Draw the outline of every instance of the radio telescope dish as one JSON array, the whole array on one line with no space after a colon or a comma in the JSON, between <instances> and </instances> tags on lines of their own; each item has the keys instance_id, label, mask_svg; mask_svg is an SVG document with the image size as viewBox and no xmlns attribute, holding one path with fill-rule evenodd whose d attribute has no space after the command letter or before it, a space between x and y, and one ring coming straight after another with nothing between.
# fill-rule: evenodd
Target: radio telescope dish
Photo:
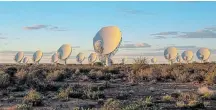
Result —
<instances>
[{"instance_id":1,"label":"radio telescope dish","mask_svg":"<svg viewBox=\"0 0 216 110\"><path fill-rule=\"evenodd\" d=\"M58 58L62 60L64 60L64 64L66 65L66 61L70 56L72 52L72 48L70 44L64 44L58 49L57 53L58 51Z\"/></svg>"},{"instance_id":2,"label":"radio telescope dish","mask_svg":"<svg viewBox=\"0 0 216 110\"><path fill-rule=\"evenodd\" d=\"M127 59L127 57L123 58L122 59L122 64L124 65L126 63Z\"/></svg>"},{"instance_id":3,"label":"radio telescope dish","mask_svg":"<svg viewBox=\"0 0 216 110\"><path fill-rule=\"evenodd\" d=\"M157 61L157 59L156 58L152 58L151 61L154 65Z\"/></svg>"},{"instance_id":4,"label":"radio telescope dish","mask_svg":"<svg viewBox=\"0 0 216 110\"><path fill-rule=\"evenodd\" d=\"M207 48L200 48L197 52L196 54L198 59L202 61L200 62L204 62L208 60L211 54L210 50Z\"/></svg>"},{"instance_id":5,"label":"radio telescope dish","mask_svg":"<svg viewBox=\"0 0 216 110\"><path fill-rule=\"evenodd\" d=\"M99 54L100 57L105 57L106 59L106 65L104 66L110 66L111 64L111 60L110 62L111 56L114 56L116 52L117 52L122 40L122 37L120 29L116 26L106 26L108 27L104 27L99 30L93 39L93 44L95 52Z\"/></svg>"},{"instance_id":6,"label":"radio telescope dish","mask_svg":"<svg viewBox=\"0 0 216 110\"><path fill-rule=\"evenodd\" d=\"M39 63L39 62L41 59L43 55L43 52L39 50L37 51L33 54L33 62L37 63L38 65Z\"/></svg>"},{"instance_id":7,"label":"radio telescope dish","mask_svg":"<svg viewBox=\"0 0 216 110\"><path fill-rule=\"evenodd\" d=\"M58 61L58 53L56 52L52 55L51 59L51 63L52 61L55 65Z\"/></svg>"},{"instance_id":8,"label":"radio telescope dish","mask_svg":"<svg viewBox=\"0 0 216 110\"><path fill-rule=\"evenodd\" d=\"M169 64L173 64L173 61L176 59L177 55L177 49L174 47L167 47L169 48L165 49L164 54L165 59L166 59L171 63Z\"/></svg>"},{"instance_id":9,"label":"radio telescope dish","mask_svg":"<svg viewBox=\"0 0 216 110\"><path fill-rule=\"evenodd\" d=\"M19 52L15 55L14 59L17 63L21 63L22 60L24 56L24 52Z\"/></svg>"},{"instance_id":10,"label":"radio telescope dish","mask_svg":"<svg viewBox=\"0 0 216 110\"><path fill-rule=\"evenodd\" d=\"M96 53L91 53L88 58L89 63L92 65L93 65L93 63L97 60L97 56Z\"/></svg>"},{"instance_id":11,"label":"radio telescope dish","mask_svg":"<svg viewBox=\"0 0 216 110\"><path fill-rule=\"evenodd\" d=\"M23 63L27 64L25 63L28 63L29 59L28 57L24 57L23 62Z\"/></svg>"},{"instance_id":12,"label":"radio telescope dish","mask_svg":"<svg viewBox=\"0 0 216 110\"><path fill-rule=\"evenodd\" d=\"M178 61L181 65L182 60L183 60L181 56L180 57L179 52L176 59L177 63Z\"/></svg>"},{"instance_id":13,"label":"radio telescope dish","mask_svg":"<svg viewBox=\"0 0 216 110\"><path fill-rule=\"evenodd\" d=\"M193 51L189 50L185 51L182 53L182 56L183 60L187 62L188 64L189 62L190 61L191 61L193 57Z\"/></svg>"},{"instance_id":14,"label":"radio telescope dish","mask_svg":"<svg viewBox=\"0 0 216 110\"><path fill-rule=\"evenodd\" d=\"M77 63L78 61L81 65L83 61L84 61L85 57L84 53L79 53L76 57Z\"/></svg>"}]
</instances>

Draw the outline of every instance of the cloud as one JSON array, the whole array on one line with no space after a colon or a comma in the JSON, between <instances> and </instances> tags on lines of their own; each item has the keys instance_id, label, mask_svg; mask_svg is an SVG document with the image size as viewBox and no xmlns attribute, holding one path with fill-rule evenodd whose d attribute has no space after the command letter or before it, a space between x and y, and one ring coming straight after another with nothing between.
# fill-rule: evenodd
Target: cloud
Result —
<instances>
[{"instance_id":1,"label":"cloud","mask_svg":"<svg viewBox=\"0 0 216 110\"><path fill-rule=\"evenodd\" d=\"M124 41L124 43L130 43L132 41Z\"/></svg>"},{"instance_id":2,"label":"cloud","mask_svg":"<svg viewBox=\"0 0 216 110\"><path fill-rule=\"evenodd\" d=\"M168 37L162 36L155 36L155 39L166 39Z\"/></svg>"},{"instance_id":3,"label":"cloud","mask_svg":"<svg viewBox=\"0 0 216 110\"><path fill-rule=\"evenodd\" d=\"M35 30L44 29L48 27L48 25L35 25L31 26L27 26L23 28L26 30Z\"/></svg>"},{"instance_id":4,"label":"cloud","mask_svg":"<svg viewBox=\"0 0 216 110\"><path fill-rule=\"evenodd\" d=\"M146 12L142 10L132 9L124 8L120 8L119 11L122 12L126 14L135 15L139 14L148 15L154 15L155 13Z\"/></svg>"},{"instance_id":5,"label":"cloud","mask_svg":"<svg viewBox=\"0 0 216 110\"><path fill-rule=\"evenodd\" d=\"M72 48L80 48L80 46L72 46Z\"/></svg>"},{"instance_id":6,"label":"cloud","mask_svg":"<svg viewBox=\"0 0 216 110\"><path fill-rule=\"evenodd\" d=\"M169 37L170 38L216 38L216 27L207 27L209 28L205 28L198 31L190 32L178 32L174 31L162 32L154 34L150 34L156 38L154 39L164 39ZM172 36L169 36L170 35Z\"/></svg>"},{"instance_id":7,"label":"cloud","mask_svg":"<svg viewBox=\"0 0 216 110\"><path fill-rule=\"evenodd\" d=\"M196 49L201 48L193 45L183 46L179 46L171 45L177 48L179 50L187 50ZM165 46L167 47L155 49L158 51L164 50L170 46Z\"/></svg>"},{"instance_id":8,"label":"cloud","mask_svg":"<svg viewBox=\"0 0 216 110\"><path fill-rule=\"evenodd\" d=\"M0 51L1 54L13 54L14 55L18 52L20 51L15 51L7 50L5 51ZM25 55L33 55L35 51L23 51ZM43 52L43 55L49 56L53 54L54 52L55 54L55 51L52 51L48 52Z\"/></svg>"},{"instance_id":9,"label":"cloud","mask_svg":"<svg viewBox=\"0 0 216 110\"><path fill-rule=\"evenodd\" d=\"M51 27L53 26L49 27L48 30L55 31L67 31L67 29L63 29L56 26Z\"/></svg>"},{"instance_id":10,"label":"cloud","mask_svg":"<svg viewBox=\"0 0 216 110\"><path fill-rule=\"evenodd\" d=\"M170 31L168 32L163 32L152 34L150 34L154 36L157 35L157 36L164 35L178 35L178 32L174 31Z\"/></svg>"},{"instance_id":11,"label":"cloud","mask_svg":"<svg viewBox=\"0 0 216 110\"><path fill-rule=\"evenodd\" d=\"M143 48L150 47L152 46L146 43L137 43L135 44L125 44L120 46L120 48Z\"/></svg>"},{"instance_id":12,"label":"cloud","mask_svg":"<svg viewBox=\"0 0 216 110\"><path fill-rule=\"evenodd\" d=\"M162 52L148 52L144 53L122 53L115 55L118 56L131 56L135 57L140 56L163 56L164 53Z\"/></svg>"},{"instance_id":13,"label":"cloud","mask_svg":"<svg viewBox=\"0 0 216 110\"><path fill-rule=\"evenodd\" d=\"M59 27L50 25L35 25L31 26L25 26L24 29L27 30L39 30L44 29L50 31L67 31L67 29L63 29Z\"/></svg>"},{"instance_id":14,"label":"cloud","mask_svg":"<svg viewBox=\"0 0 216 110\"><path fill-rule=\"evenodd\" d=\"M194 32L183 32L183 35L180 35L176 37L178 38L216 38L216 33L213 29L215 28L208 29L210 28L206 28L206 29Z\"/></svg>"},{"instance_id":15,"label":"cloud","mask_svg":"<svg viewBox=\"0 0 216 110\"><path fill-rule=\"evenodd\" d=\"M7 37L0 37L0 39L7 39Z\"/></svg>"}]
</instances>

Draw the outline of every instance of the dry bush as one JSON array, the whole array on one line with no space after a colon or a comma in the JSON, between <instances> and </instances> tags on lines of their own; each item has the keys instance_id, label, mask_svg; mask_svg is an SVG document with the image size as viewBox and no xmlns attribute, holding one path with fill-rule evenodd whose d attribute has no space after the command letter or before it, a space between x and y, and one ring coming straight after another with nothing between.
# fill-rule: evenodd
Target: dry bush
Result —
<instances>
[{"instance_id":1,"label":"dry bush","mask_svg":"<svg viewBox=\"0 0 216 110\"><path fill-rule=\"evenodd\" d=\"M212 90L211 90L207 87L202 87L198 88L198 92L197 90L198 94L199 94L203 97L201 98L208 99L216 99L216 93Z\"/></svg>"},{"instance_id":2,"label":"dry bush","mask_svg":"<svg viewBox=\"0 0 216 110\"><path fill-rule=\"evenodd\" d=\"M42 97L40 93L35 90L31 89L26 96L25 96L23 101L25 102L23 103L31 104L33 106L37 106L42 104Z\"/></svg>"},{"instance_id":3,"label":"dry bush","mask_svg":"<svg viewBox=\"0 0 216 110\"><path fill-rule=\"evenodd\" d=\"M17 104L16 106L16 110L32 110L33 109L31 105L23 104Z\"/></svg>"},{"instance_id":4,"label":"dry bush","mask_svg":"<svg viewBox=\"0 0 216 110\"><path fill-rule=\"evenodd\" d=\"M111 99L107 99L107 100L104 104L102 108L102 110L121 110L120 101L110 98Z\"/></svg>"},{"instance_id":5,"label":"dry bush","mask_svg":"<svg viewBox=\"0 0 216 110\"><path fill-rule=\"evenodd\" d=\"M193 92L181 92L179 98L178 96L178 100L186 102L189 102L191 100L198 100L199 98L198 94L197 94Z\"/></svg>"},{"instance_id":6,"label":"dry bush","mask_svg":"<svg viewBox=\"0 0 216 110\"><path fill-rule=\"evenodd\" d=\"M184 101L177 101L176 104L176 106L182 108L187 106Z\"/></svg>"},{"instance_id":7,"label":"dry bush","mask_svg":"<svg viewBox=\"0 0 216 110\"><path fill-rule=\"evenodd\" d=\"M23 69L19 70L15 75L15 76L17 79L17 83L22 84L24 84L26 80L27 76L27 72Z\"/></svg>"},{"instance_id":8,"label":"dry bush","mask_svg":"<svg viewBox=\"0 0 216 110\"><path fill-rule=\"evenodd\" d=\"M57 97L59 99L63 101L68 101L69 99L69 95L72 91L72 88L69 87L67 88L64 90L65 89L61 89Z\"/></svg>"},{"instance_id":9,"label":"dry bush","mask_svg":"<svg viewBox=\"0 0 216 110\"><path fill-rule=\"evenodd\" d=\"M104 92L101 91L100 88L101 90L100 86L90 86L90 85L86 87L83 93L84 93L83 98L91 99L95 100L105 98Z\"/></svg>"},{"instance_id":10,"label":"dry bush","mask_svg":"<svg viewBox=\"0 0 216 110\"><path fill-rule=\"evenodd\" d=\"M48 73L46 77L47 80L52 81L62 81L64 78L63 72L59 70L56 70L56 71Z\"/></svg>"},{"instance_id":11,"label":"dry bush","mask_svg":"<svg viewBox=\"0 0 216 110\"><path fill-rule=\"evenodd\" d=\"M172 96L168 95L166 95L162 97L162 100L166 102L169 102L173 100Z\"/></svg>"},{"instance_id":12,"label":"dry bush","mask_svg":"<svg viewBox=\"0 0 216 110\"><path fill-rule=\"evenodd\" d=\"M145 57L140 56L140 57L134 59L133 66L132 64L132 69L136 71L137 70L138 70L144 66L144 65L148 64L147 58Z\"/></svg>"},{"instance_id":13,"label":"dry bush","mask_svg":"<svg viewBox=\"0 0 216 110\"><path fill-rule=\"evenodd\" d=\"M2 71L0 71L0 88L4 88L9 86L10 82L10 76Z\"/></svg>"},{"instance_id":14,"label":"dry bush","mask_svg":"<svg viewBox=\"0 0 216 110\"><path fill-rule=\"evenodd\" d=\"M211 85L216 83L216 72L212 72L214 73L208 73L205 77L205 81L206 79L207 84Z\"/></svg>"},{"instance_id":15,"label":"dry bush","mask_svg":"<svg viewBox=\"0 0 216 110\"><path fill-rule=\"evenodd\" d=\"M109 73L105 73L100 70L98 71L90 71L88 76L90 77L88 78L95 79L104 80L108 80L112 77L111 76Z\"/></svg>"},{"instance_id":16,"label":"dry bush","mask_svg":"<svg viewBox=\"0 0 216 110\"><path fill-rule=\"evenodd\" d=\"M5 71L5 73L9 74L11 76L15 76L13 75L17 72L17 68L15 67L8 67Z\"/></svg>"}]
</instances>

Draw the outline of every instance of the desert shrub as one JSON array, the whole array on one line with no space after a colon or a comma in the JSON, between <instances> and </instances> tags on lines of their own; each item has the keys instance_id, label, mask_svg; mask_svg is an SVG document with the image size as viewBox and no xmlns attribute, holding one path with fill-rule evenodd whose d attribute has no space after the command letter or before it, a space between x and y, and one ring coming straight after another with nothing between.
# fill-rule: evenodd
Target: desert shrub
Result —
<instances>
[{"instance_id":1,"label":"desert shrub","mask_svg":"<svg viewBox=\"0 0 216 110\"><path fill-rule=\"evenodd\" d=\"M5 72L6 73L10 75L11 76L15 76L13 75L17 72L17 68L15 67L10 67L6 69Z\"/></svg>"},{"instance_id":2,"label":"desert shrub","mask_svg":"<svg viewBox=\"0 0 216 110\"><path fill-rule=\"evenodd\" d=\"M105 96L103 92L101 91L100 90L99 86L89 86L85 89L83 98L93 99L93 100L105 98Z\"/></svg>"},{"instance_id":3,"label":"desert shrub","mask_svg":"<svg viewBox=\"0 0 216 110\"><path fill-rule=\"evenodd\" d=\"M197 89L199 90L197 91L199 95L200 94L203 99L216 99L216 95L214 91L209 89L208 87L201 87Z\"/></svg>"},{"instance_id":4,"label":"desert shrub","mask_svg":"<svg viewBox=\"0 0 216 110\"><path fill-rule=\"evenodd\" d=\"M63 101L67 101L69 99L69 95L71 91L72 93L72 88L69 87L65 89L61 89L57 97L59 97L57 98Z\"/></svg>"},{"instance_id":5,"label":"desert shrub","mask_svg":"<svg viewBox=\"0 0 216 110\"><path fill-rule=\"evenodd\" d=\"M104 72L107 73L118 74L119 72L119 68L118 68L111 66L112 67L108 67L104 69Z\"/></svg>"},{"instance_id":6,"label":"desert shrub","mask_svg":"<svg viewBox=\"0 0 216 110\"><path fill-rule=\"evenodd\" d=\"M108 80L112 77L111 76L109 73L105 73L99 70L100 71L91 71L88 76L92 79L106 80Z\"/></svg>"},{"instance_id":7,"label":"desert shrub","mask_svg":"<svg viewBox=\"0 0 216 110\"><path fill-rule=\"evenodd\" d=\"M197 94L193 92L181 92L178 98L178 100L186 102L189 102L191 100L198 100L199 99L198 94Z\"/></svg>"},{"instance_id":8,"label":"desert shrub","mask_svg":"<svg viewBox=\"0 0 216 110\"><path fill-rule=\"evenodd\" d=\"M187 105L188 107L193 108L204 108L204 104L201 102L197 100L190 100Z\"/></svg>"},{"instance_id":9,"label":"desert shrub","mask_svg":"<svg viewBox=\"0 0 216 110\"><path fill-rule=\"evenodd\" d=\"M17 104L16 106L16 110L32 110L33 109L31 105L23 104Z\"/></svg>"},{"instance_id":10,"label":"desert shrub","mask_svg":"<svg viewBox=\"0 0 216 110\"><path fill-rule=\"evenodd\" d=\"M25 95L23 102L24 100L24 103L30 104L34 106L37 106L42 104L42 97L40 93L35 90L31 89L26 96Z\"/></svg>"},{"instance_id":11,"label":"desert shrub","mask_svg":"<svg viewBox=\"0 0 216 110\"><path fill-rule=\"evenodd\" d=\"M206 79L207 84L215 84L216 82L216 72L212 72L214 73L208 73L205 78L205 81Z\"/></svg>"},{"instance_id":12,"label":"desert shrub","mask_svg":"<svg viewBox=\"0 0 216 110\"><path fill-rule=\"evenodd\" d=\"M147 58L145 57L140 56L140 57L134 59L133 66L132 64L132 69L136 71L137 70L138 70L148 63L147 60Z\"/></svg>"},{"instance_id":13,"label":"desert shrub","mask_svg":"<svg viewBox=\"0 0 216 110\"><path fill-rule=\"evenodd\" d=\"M149 96L145 98L145 102L146 106L151 106L153 104L152 99L152 98L153 97Z\"/></svg>"},{"instance_id":14,"label":"desert shrub","mask_svg":"<svg viewBox=\"0 0 216 110\"><path fill-rule=\"evenodd\" d=\"M200 82L204 81L204 76L198 73L196 74L191 74L189 77L190 82L196 81Z\"/></svg>"},{"instance_id":15,"label":"desert shrub","mask_svg":"<svg viewBox=\"0 0 216 110\"><path fill-rule=\"evenodd\" d=\"M177 101L176 104L176 106L182 108L187 106L184 101Z\"/></svg>"},{"instance_id":16,"label":"desert shrub","mask_svg":"<svg viewBox=\"0 0 216 110\"><path fill-rule=\"evenodd\" d=\"M4 88L8 86L9 86L10 82L10 76L2 71L0 71L0 88Z\"/></svg>"},{"instance_id":17,"label":"desert shrub","mask_svg":"<svg viewBox=\"0 0 216 110\"><path fill-rule=\"evenodd\" d=\"M101 62L95 62L94 65L97 66L103 66L105 65Z\"/></svg>"},{"instance_id":18,"label":"desert shrub","mask_svg":"<svg viewBox=\"0 0 216 110\"><path fill-rule=\"evenodd\" d=\"M120 101L110 98L111 99L107 99L107 100L104 104L102 108L102 110L121 110Z\"/></svg>"},{"instance_id":19,"label":"desert shrub","mask_svg":"<svg viewBox=\"0 0 216 110\"><path fill-rule=\"evenodd\" d=\"M122 100L125 100L129 98L130 94L127 92L126 92L121 91L117 94L116 99Z\"/></svg>"},{"instance_id":20,"label":"desert shrub","mask_svg":"<svg viewBox=\"0 0 216 110\"><path fill-rule=\"evenodd\" d=\"M173 99L170 95L166 95L162 97L162 100L166 102L168 102L172 100Z\"/></svg>"},{"instance_id":21,"label":"desert shrub","mask_svg":"<svg viewBox=\"0 0 216 110\"><path fill-rule=\"evenodd\" d=\"M27 76L27 72L26 71L22 69L23 70L18 71L15 75L15 76L18 80L18 83L22 83L21 84L25 83Z\"/></svg>"},{"instance_id":22,"label":"desert shrub","mask_svg":"<svg viewBox=\"0 0 216 110\"><path fill-rule=\"evenodd\" d=\"M135 110L144 109L145 107L145 102L141 100L139 100L134 102L130 104L129 104L126 106L121 109L123 110Z\"/></svg>"},{"instance_id":23,"label":"desert shrub","mask_svg":"<svg viewBox=\"0 0 216 110\"><path fill-rule=\"evenodd\" d=\"M64 75L63 75L62 71L58 70L50 73L48 73L48 75L46 77L47 80L52 81L62 81L64 79Z\"/></svg>"}]
</instances>

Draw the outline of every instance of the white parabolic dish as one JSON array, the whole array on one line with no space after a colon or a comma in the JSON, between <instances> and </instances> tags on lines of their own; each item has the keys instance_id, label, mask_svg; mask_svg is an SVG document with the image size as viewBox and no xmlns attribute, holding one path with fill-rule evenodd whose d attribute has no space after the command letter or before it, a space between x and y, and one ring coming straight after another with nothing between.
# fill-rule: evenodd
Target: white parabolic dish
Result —
<instances>
[{"instance_id":1,"label":"white parabolic dish","mask_svg":"<svg viewBox=\"0 0 216 110\"><path fill-rule=\"evenodd\" d=\"M22 60L24 56L24 52L18 52L15 56L14 60L17 62L21 62L21 60Z\"/></svg>"},{"instance_id":2,"label":"white parabolic dish","mask_svg":"<svg viewBox=\"0 0 216 110\"><path fill-rule=\"evenodd\" d=\"M51 62L56 63L58 60L58 53L56 52L52 55L51 60Z\"/></svg>"},{"instance_id":3,"label":"white parabolic dish","mask_svg":"<svg viewBox=\"0 0 216 110\"><path fill-rule=\"evenodd\" d=\"M28 57L24 57L23 62L24 63L28 63L29 59Z\"/></svg>"},{"instance_id":4,"label":"white parabolic dish","mask_svg":"<svg viewBox=\"0 0 216 110\"><path fill-rule=\"evenodd\" d=\"M119 28L115 26L107 26L109 27L104 27L101 29L99 31L93 39L93 44L95 52L99 53L104 55L112 53L116 48L118 48L120 42L122 38L121 36L121 32ZM101 45L103 50L100 52L97 48L96 46L99 45L99 46Z\"/></svg>"},{"instance_id":5,"label":"white parabolic dish","mask_svg":"<svg viewBox=\"0 0 216 110\"><path fill-rule=\"evenodd\" d=\"M210 50L207 48L200 48L197 52L196 54L198 59L201 60L206 61L204 60L208 60L211 54Z\"/></svg>"},{"instance_id":6,"label":"white parabolic dish","mask_svg":"<svg viewBox=\"0 0 216 110\"><path fill-rule=\"evenodd\" d=\"M33 61L35 62L39 62L41 59L43 55L43 52L39 50L37 50L33 55Z\"/></svg>"},{"instance_id":7,"label":"white parabolic dish","mask_svg":"<svg viewBox=\"0 0 216 110\"><path fill-rule=\"evenodd\" d=\"M177 62L181 63L182 62L182 58L179 54L176 59Z\"/></svg>"},{"instance_id":8,"label":"white parabolic dish","mask_svg":"<svg viewBox=\"0 0 216 110\"><path fill-rule=\"evenodd\" d=\"M156 58L152 58L151 61L152 63L156 63L157 61L157 59Z\"/></svg>"},{"instance_id":9,"label":"white parabolic dish","mask_svg":"<svg viewBox=\"0 0 216 110\"><path fill-rule=\"evenodd\" d=\"M97 59L97 57L96 53L91 53L88 58L89 63L94 63Z\"/></svg>"},{"instance_id":10,"label":"white parabolic dish","mask_svg":"<svg viewBox=\"0 0 216 110\"><path fill-rule=\"evenodd\" d=\"M165 59L169 60L173 60L176 59L177 55L177 49L174 47L167 47L169 48L165 49L164 54Z\"/></svg>"},{"instance_id":11,"label":"white parabolic dish","mask_svg":"<svg viewBox=\"0 0 216 110\"><path fill-rule=\"evenodd\" d=\"M79 53L76 57L77 62L82 63L84 61L85 57L84 53Z\"/></svg>"},{"instance_id":12,"label":"white parabolic dish","mask_svg":"<svg viewBox=\"0 0 216 110\"><path fill-rule=\"evenodd\" d=\"M59 59L64 60L65 60L69 57L70 57L72 50L72 48L70 44L64 44L58 49L57 53L58 51L58 55Z\"/></svg>"},{"instance_id":13,"label":"white parabolic dish","mask_svg":"<svg viewBox=\"0 0 216 110\"><path fill-rule=\"evenodd\" d=\"M193 57L193 51L189 50L185 51L182 53L182 56L183 60L187 61L191 61Z\"/></svg>"}]
</instances>

